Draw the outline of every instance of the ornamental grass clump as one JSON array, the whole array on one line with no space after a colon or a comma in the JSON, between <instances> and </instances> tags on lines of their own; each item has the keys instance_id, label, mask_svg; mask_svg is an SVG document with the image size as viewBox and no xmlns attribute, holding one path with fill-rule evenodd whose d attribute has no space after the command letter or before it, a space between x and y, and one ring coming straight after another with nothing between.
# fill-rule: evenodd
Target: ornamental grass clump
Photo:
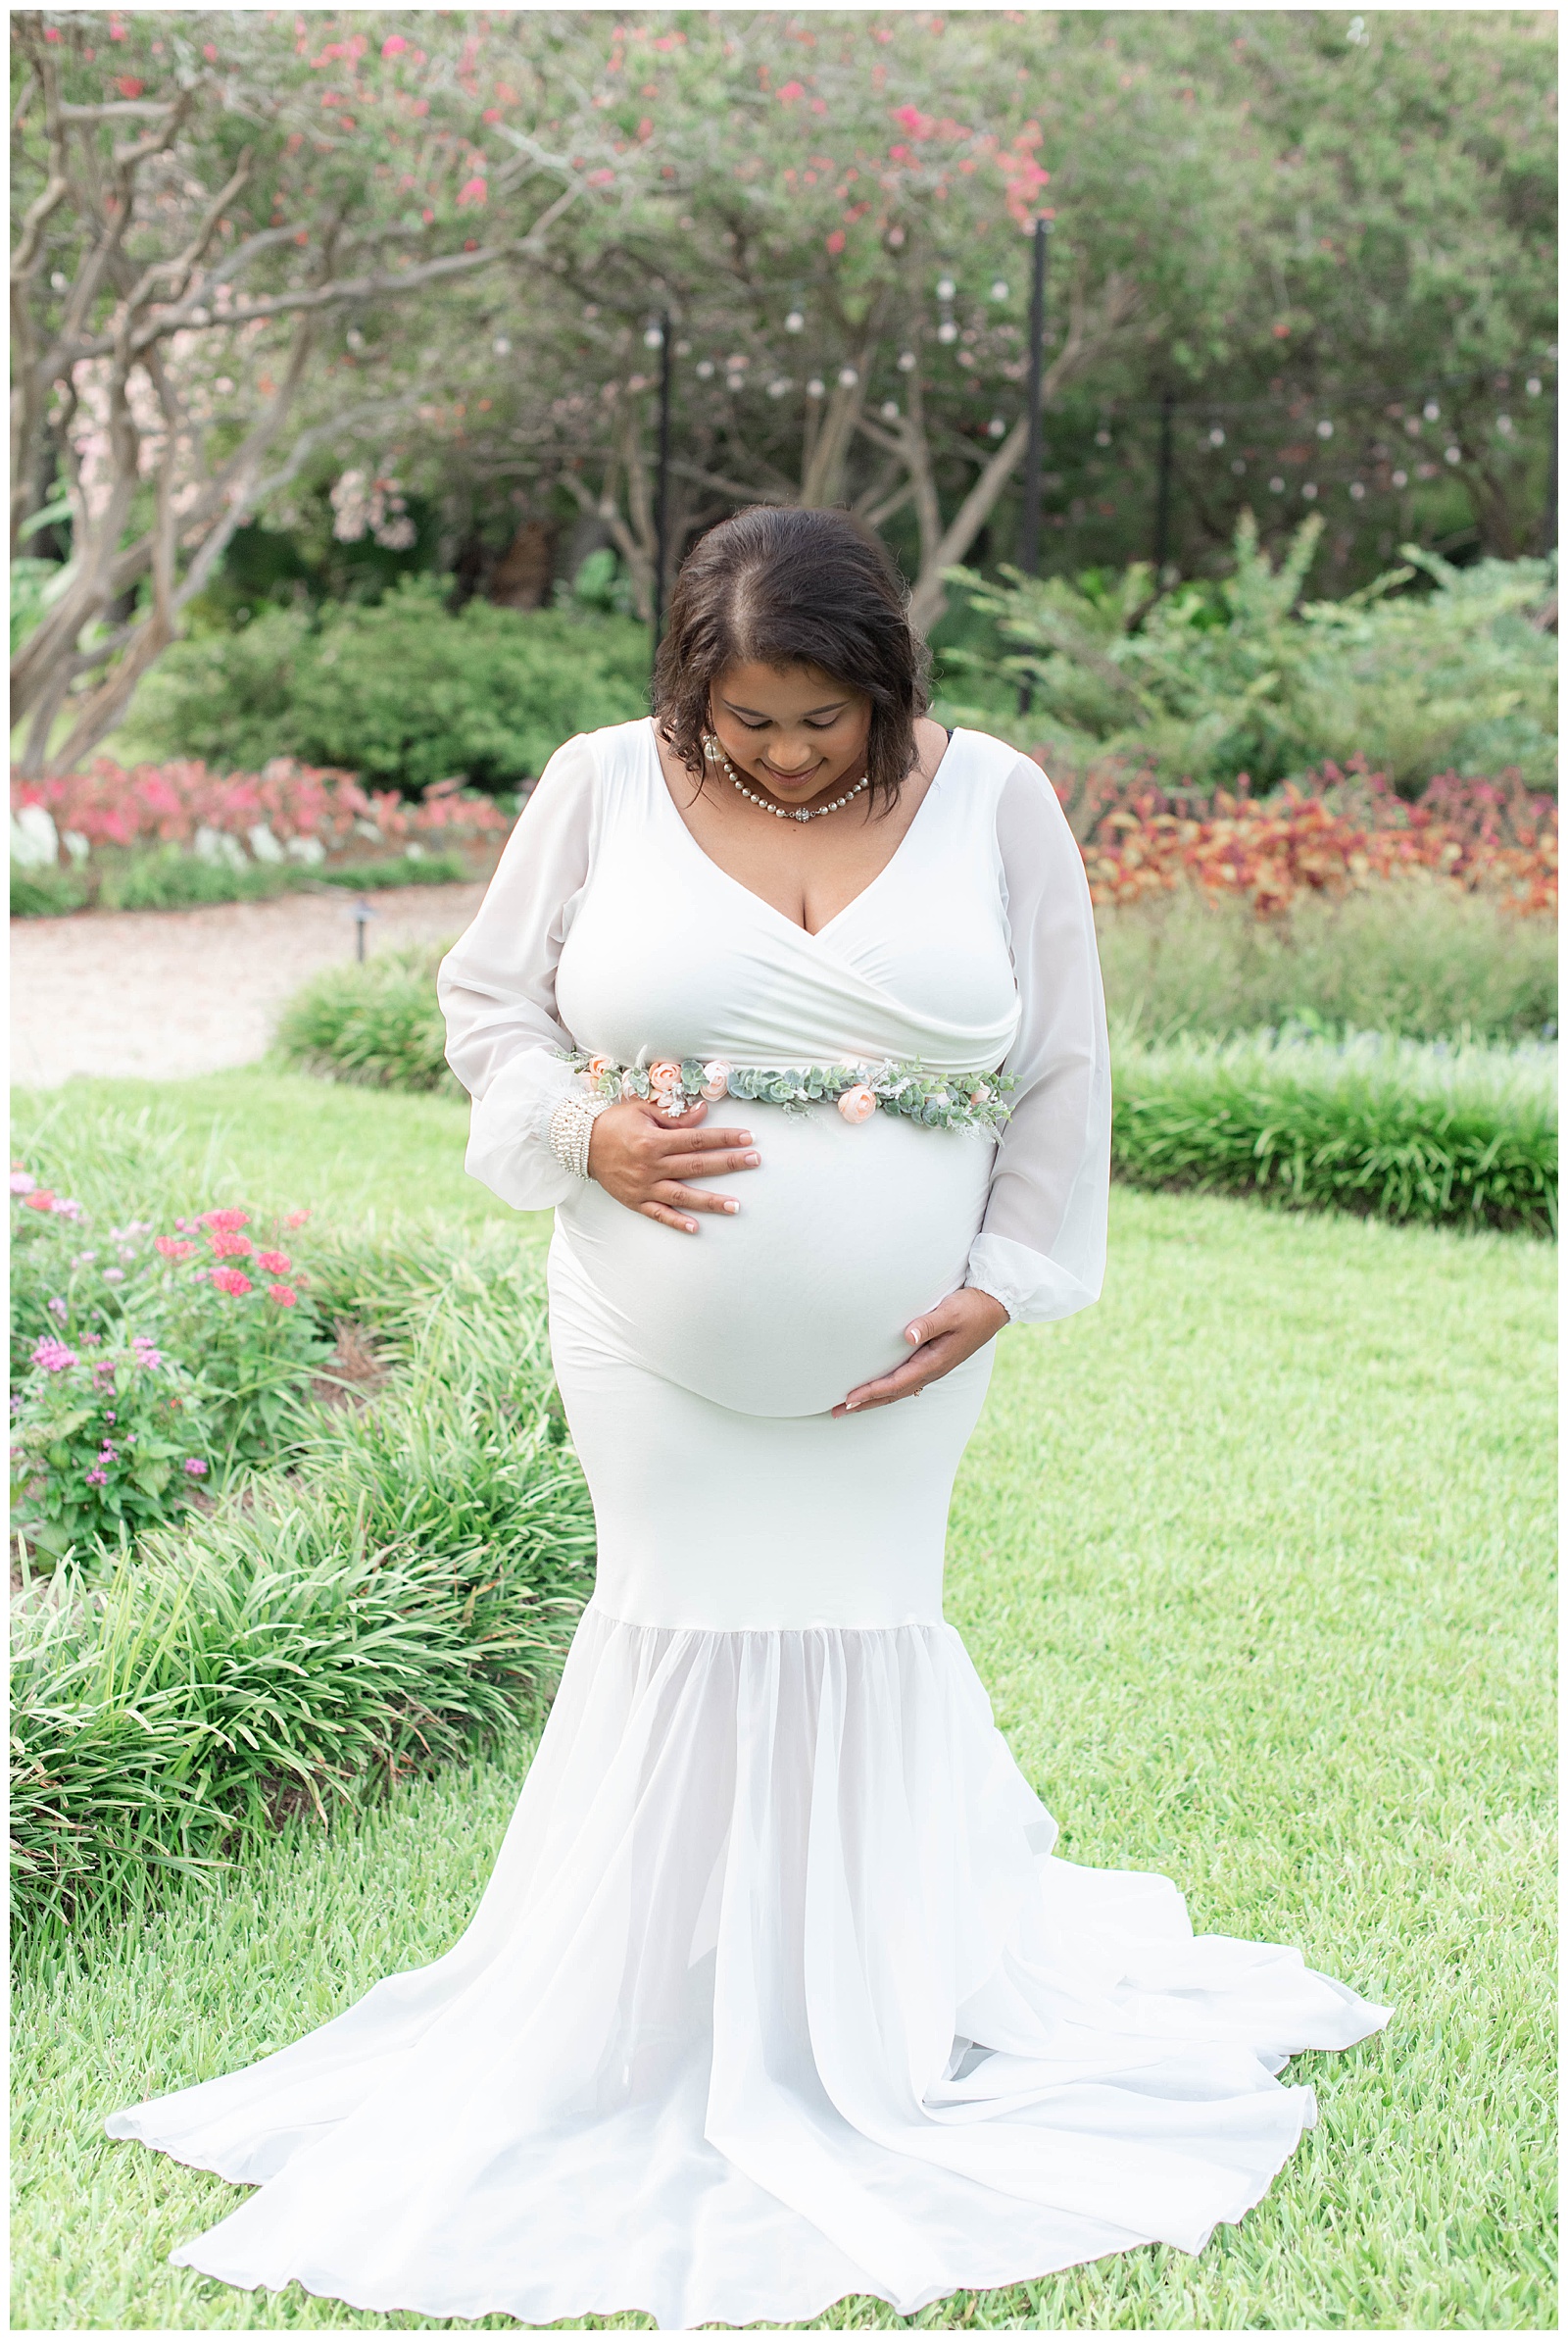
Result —
<instances>
[{"instance_id":1,"label":"ornamental grass clump","mask_svg":"<svg viewBox=\"0 0 1568 2340\"><path fill-rule=\"evenodd\" d=\"M1186 1039L1148 1049L1123 1044L1115 1058L1112 1159L1115 1175L1135 1185L1250 1193L1296 1208L1332 1207L1390 1220L1554 1234L1557 1220L1556 1050L1544 1047L1424 1046L1369 1033L1339 1042L1285 1031L1225 1042Z\"/></svg>"},{"instance_id":2,"label":"ornamental grass clump","mask_svg":"<svg viewBox=\"0 0 1568 2340\"><path fill-rule=\"evenodd\" d=\"M496 1264L454 1303L427 1309L401 1370L369 1409L322 1419L294 1481L255 1480L181 1530L155 1530L92 1591L73 1567L20 1604L12 1690L14 1901L18 1923L34 1933L145 1901L173 1875L206 1876L256 1848L289 1817L323 1820L419 1768L478 1749L546 1694L592 1583L593 1517L579 1468L551 1412L541 1301L519 1318L488 1308L484 1295L506 1280L515 1302L523 1285Z\"/></svg>"},{"instance_id":3,"label":"ornamental grass clump","mask_svg":"<svg viewBox=\"0 0 1568 2340\"><path fill-rule=\"evenodd\" d=\"M1487 894L1462 892L1423 872L1342 894L1304 893L1278 914L1260 918L1246 899L1214 898L1188 884L1096 912L1101 962L1111 1019L1147 1042L1190 1032L1224 1037L1289 1022L1311 1022L1336 1032L1379 1030L1414 1039L1537 1040L1555 1036L1557 1013L1557 932L1554 919L1511 916Z\"/></svg>"}]
</instances>

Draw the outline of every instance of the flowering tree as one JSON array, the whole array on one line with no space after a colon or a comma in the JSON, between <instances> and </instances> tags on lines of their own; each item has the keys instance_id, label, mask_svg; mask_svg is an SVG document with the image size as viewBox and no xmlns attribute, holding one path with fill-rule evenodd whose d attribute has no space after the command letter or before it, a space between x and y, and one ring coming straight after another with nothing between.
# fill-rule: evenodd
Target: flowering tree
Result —
<instances>
[{"instance_id":1,"label":"flowering tree","mask_svg":"<svg viewBox=\"0 0 1568 2340\"><path fill-rule=\"evenodd\" d=\"M968 552L1018 467L1026 441L1028 230L1038 216L1052 224L1054 297L1045 380L1047 397L1135 343L1178 335L1200 345L1242 269L1240 232L1258 175L1241 119L1197 140L1184 101L1154 75L1134 84L1101 43L1063 30L1059 21L1014 12L954 19L908 15L594 19L539 70L552 92L576 79L612 147L591 169L563 142L506 127L512 146L565 188L585 175L603 197L562 219L558 283L577 293L580 341L599 371L555 408L563 484L613 533L646 601L655 550L647 410L659 376L658 318L672 319L680 435L671 545L735 501L847 503L880 527L907 509L915 522L913 616L927 623L942 606L942 572ZM963 118L927 110L935 89L961 90Z\"/></svg>"},{"instance_id":2,"label":"flowering tree","mask_svg":"<svg viewBox=\"0 0 1568 2340\"><path fill-rule=\"evenodd\" d=\"M479 74L488 31L448 16L356 15L346 34L333 20L251 12L80 13L55 25L33 11L14 18L17 236L13 259L13 550L38 519L53 517L56 472L64 473L72 556L12 663L13 717L27 722L25 769L70 769L112 727L241 522L286 485L320 444L385 425L415 403L431 304L449 287L499 266L535 271L584 181L558 184L518 148L491 159L492 130L507 109L528 120L538 78L514 40ZM52 760L48 746L63 709L72 719Z\"/></svg>"}]
</instances>

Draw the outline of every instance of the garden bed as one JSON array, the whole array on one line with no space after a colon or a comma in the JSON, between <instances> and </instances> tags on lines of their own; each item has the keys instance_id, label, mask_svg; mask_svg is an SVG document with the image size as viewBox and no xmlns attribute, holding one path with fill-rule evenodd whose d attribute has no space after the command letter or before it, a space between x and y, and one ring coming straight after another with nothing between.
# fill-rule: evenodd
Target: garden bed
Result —
<instances>
[{"instance_id":1,"label":"garden bed","mask_svg":"<svg viewBox=\"0 0 1568 2340\"><path fill-rule=\"evenodd\" d=\"M592 1510L554 1397L537 1270L498 1233L466 1239L309 1240L302 1264L236 1206L179 1215L158 1234L168 1191L151 1198L152 1215L112 1225L25 1169L15 1170L13 1454L21 1595L14 1605L11 1790L14 1916L24 1931L70 1929L90 1910L143 1902L177 1874L205 1874L264 1839L285 1817L359 1803L408 1770L477 1747L538 1704L592 1583ZM55 1571L44 1598L34 1571L40 1556Z\"/></svg>"},{"instance_id":2,"label":"garden bed","mask_svg":"<svg viewBox=\"0 0 1568 2340\"><path fill-rule=\"evenodd\" d=\"M163 910L273 898L282 893L324 885L362 889L466 882L489 876L514 817L516 798L497 800L445 779L412 803L389 789L367 790L351 772L275 758L259 772L219 775L198 761L123 768L102 757L85 772L48 780L12 779L11 915L55 916L85 910Z\"/></svg>"}]
</instances>

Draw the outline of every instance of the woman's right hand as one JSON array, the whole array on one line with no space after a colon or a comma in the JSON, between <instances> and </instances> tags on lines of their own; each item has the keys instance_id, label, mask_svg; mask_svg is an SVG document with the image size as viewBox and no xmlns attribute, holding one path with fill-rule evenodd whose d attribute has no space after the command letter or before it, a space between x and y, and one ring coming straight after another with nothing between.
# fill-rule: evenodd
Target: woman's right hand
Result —
<instances>
[{"instance_id":1,"label":"woman's right hand","mask_svg":"<svg viewBox=\"0 0 1568 2340\"><path fill-rule=\"evenodd\" d=\"M731 1215L740 1209L736 1199L684 1185L684 1179L754 1169L760 1164L748 1130L732 1128L699 1128L709 1110L702 1102L677 1120L641 1101L630 1099L597 1116L592 1124L588 1157L588 1173L622 1205L682 1232L698 1232L694 1211Z\"/></svg>"}]
</instances>

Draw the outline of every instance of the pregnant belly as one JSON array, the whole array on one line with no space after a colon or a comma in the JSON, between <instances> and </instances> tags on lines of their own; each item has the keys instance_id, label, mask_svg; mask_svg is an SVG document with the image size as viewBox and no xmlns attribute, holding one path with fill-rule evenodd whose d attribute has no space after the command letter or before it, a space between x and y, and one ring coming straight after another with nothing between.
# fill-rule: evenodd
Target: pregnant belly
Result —
<instances>
[{"instance_id":1,"label":"pregnant belly","mask_svg":"<svg viewBox=\"0 0 1568 2340\"><path fill-rule=\"evenodd\" d=\"M794 1119L774 1108L755 1107L749 1120L762 1159L760 1169L692 1183L733 1195L742 1207L734 1218L701 1215L695 1238L627 1210L591 1182L559 1209L557 1228L573 1308L591 1314L593 1330L620 1354L724 1407L759 1416L804 1416L828 1411L856 1385L890 1369L908 1355L904 1326L962 1282L967 1257L983 1212L995 1146L990 1137L923 1128L882 1113L856 1128L830 1109Z\"/></svg>"}]
</instances>

